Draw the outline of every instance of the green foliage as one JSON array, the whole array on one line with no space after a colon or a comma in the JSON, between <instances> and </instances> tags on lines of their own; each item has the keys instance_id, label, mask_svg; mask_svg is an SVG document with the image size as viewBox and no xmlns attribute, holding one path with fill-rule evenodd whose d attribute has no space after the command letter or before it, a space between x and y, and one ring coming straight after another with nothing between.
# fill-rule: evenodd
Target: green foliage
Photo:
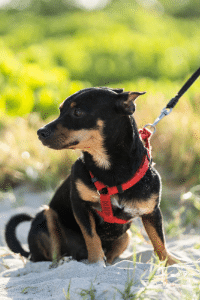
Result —
<instances>
[{"instance_id":1,"label":"green foliage","mask_svg":"<svg viewBox=\"0 0 200 300\"><path fill-rule=\"evenodd\" d=\"M136 119L140 127L154 120L170 98L174 96L188 76L199 67L200 39L200 19L190 20L178 19L141 8L133 1L114 1L106 10L93 12L79 11L66 11L61 14L40 16L30 10L22 11L0 11L0 116L1 114L0 129L6 135L7 130L2 115L8 121L7 116L21 117L31 113L38 112L41 118L45 119L58 114L58 106L69 95L83 88L91 86L108 86L123 87L127 90L144 91L149 92L138 101ZM156 162L167 170L169 179L177 179L183 183L189 179L193 184L199 181L200 168L199 159L200 146L198 133L200 125L199 116L200 108L199 104L200 90L200 85L198 80L181 100L172 114L159 124L159 131L161 135L156 134L152 140L154 158ZM49 6L51 1L37 1L43 5ZM0 149L5 159L5 150Z\"/></svg>"},{"instance_id":2,"label":"green foliage","mask_svg":"<svg viewBox=\"0 0 200 300\"><path fill-rule=\"evenodd\" d=\"M74 90L70 90L71 81L78 80L82 82L81 86L99 86L128 81L135 81L141 77L148 77L155 80L162 78L170 80L181 80L199 65L199 56L200 46L198 42L200 35L198 28L200 24L198 20L187 22L183 20L176 20L166 16L152 15L132 4L132 10L122 6L123 14L114 9L98 12L69 12L61 15L42 18L27 12L20 12L13 14L6 12L0 12L0 25L2 37L0 41L0 69L1 73L0 84L3 89L2 95L6 94L2 99L10 108L16 98L17 108L22 107L16 89L26 88L31 104L21 114L33 111L42 111L45 106L49 115L55 114L55 107L57 102L69 95ZM8 110L8 113L19 115L19 108L12 111ZM34 107L32 104L34 98Z\"/></svg>"},{"instance_id":3,"label":"green foliage","mask_svg":"<svg viewBox=\"0 0 200 300\"><path fill-rule=\"evenodd\" d=\"M70 291L71 283L71 279L70 279L67 291L67 295L64 289L63 290L64 295L66 300L70 300Z\"/></svg>"},{"instance_id":4,"label":"green foliage","mask_svg":"<svg viewBox=\"0 0 200 300\"><path fill-rule=\"evenodd\" d=\"M92 282L91 281L90 289L83 289L79 292L81 293L79 293L83 300L95 300L96 298L95 299L96 294L96 290Z\"/></svg>"},{"instance_id":5,"label":"green foliage","mask_svg":"<svg viewBox=\"0 0 200 300\"><path fill-rule=\"evenodd\" d=\"M197 0L191 0L177 1L173 1L159 0L162 4L166 12L172 15L179 17L189 18L194 17L199 17L200 11L199 1Z\"/></svg>"},{"instance_id":6,"label":"green foliage","mask_svg":"<svg viewBox=\"0 0 200 300\"><path fill-rule=\"evenodd\" d=\"M200 9L198 0L194 0L168 1L164 0L154 1L125 0L121 0L119 5L128 5L126 6L134 5L137 9L139 6L151 11L157 11L161 13L164 11L166 13L174 16L186 18L199 17ZM17 10L21 10L30 11L40 15L59 15L66 11L74 9L78 7L78 1L66 0L59 0L55 1L51 0L21 0L15 1L17 0L11 0L10 4L6 7L10 12L14 12ZM111 3L118 6L118 1L112 0Z\"/></svg>"},{"instance_id":7,"label":"green foliage","mask_svg":"<svg viewBox=\"0 0 200 300\"><path fill-rule=\"evenodd\" d=\"M166 264L166 260L165 262L161 262L157 259L157 265L151 265L153 266L151 271L150 272L147 280L143 280L142 278L145 274L145 271L141 276L140 280L143 285L144 286L137 291L138 292L134 291L133 293L133 287L137 288L137 286L138 282L134 282L135 264L132 276L130 276L129 271L129 269L127 275L127 280L125 284L124 290L122 291L116 288L116 290L121 296L123 300L130 300L155 299L152 295L151 291L158 293L163 291L164 290L160 288L156 288L154 284L153 288L151 287L151 283L156 283L156 281L158 281L157 277L158 277L156 273L161 265L162 267Z\"/></svg>"}]
</instances>

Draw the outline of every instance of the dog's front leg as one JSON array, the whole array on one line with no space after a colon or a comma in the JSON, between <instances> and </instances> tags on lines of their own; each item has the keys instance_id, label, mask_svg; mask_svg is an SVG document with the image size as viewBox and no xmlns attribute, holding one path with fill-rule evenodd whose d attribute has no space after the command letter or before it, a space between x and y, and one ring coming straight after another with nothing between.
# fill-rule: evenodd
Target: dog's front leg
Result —
<instances>
[{"instance_id":1,"label":"dog's front leg","mask_svg":"<svg viewBox=\"0 0 200 300\"><path fill-rule=\"evenodd\" d=\"M94 192L92 193L91 189L84 184L80 178L88 175L85 171L80 161L73 166L72 170L72 174L70 195L73 213L77 223L81 229L85 242L88 254L88 259L89 263L94 263L101 262L102 266L104 263L104 252L102 246L101 240L96 230L96 225L94 216L90 205L93 201L98 202L98 193L97 195L97 199L94 200L93 197ZM89 181L90 183L90 176Z\"/></svg>"},{"instance_id":2,"label":"dog's front leg","mask_svg":"<svg viewBox=\"0 0 200 300\"><path fill-rule=\"evenodd\" d=\"M155 251L161 261L167 260L166 261L167 265L171 265L177 263L179 259L177 259L170 254L169 253L166 248L162 221L162 215L159 207L157 207L151 214L145 215L142 216L142 221L146 231L151 241Z\"/></svg>"},{"instance_id":3,"label":"dog's front leg","mask_svg":"<svg viewBox=\"0 0 200 300\"><path fill-rule=\"evenodd\" d=\"M104 261L104 252L102 248L102 244L100 238L97 233L96 230L96 226L94 217L92 213L93 212L88 212L88 214L86 218L84 223L88 225L87 226L83 225L83 223L79 217L77 215L75 211L74 213L75 217L78 224L79 225L85 240L86 245L88 253L88 259L89 263L105 262Z\"/></svg>"}]
</instances>

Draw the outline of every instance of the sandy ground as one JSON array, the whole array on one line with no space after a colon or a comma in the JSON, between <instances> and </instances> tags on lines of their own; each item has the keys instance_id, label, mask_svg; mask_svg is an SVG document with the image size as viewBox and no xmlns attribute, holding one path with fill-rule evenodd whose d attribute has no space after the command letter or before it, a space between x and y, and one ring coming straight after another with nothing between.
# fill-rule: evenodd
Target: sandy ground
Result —
<instances>
[{"instance_id":1,"label":"sandy ground","mask_svg":"<svg viewBox=\"0 0 200 300\"><path fill-rule=\"evenodd\" d=\"M31 263L10 252L6 246L4 239L4 230L5 224L12 215L21 212L29 213L33 215L38 211L41 204L47 204L51 198L52 192L47 192L38 194L30 193L28 188L21 188L12 193L0 194L0 300L16 299L14 300L33 299L41 300L52 299L58 300L65 299L77 300L82 299L106 299L110 300L127 299L141 299L145 295L144 299L200 299L200 265L200 237L198 233L193 230L192 234L183 235L177 240L171 241L167 241L169 251L187 262L183 264L177 264L166 268L155 263L155 257L152 250L152 246L148 243L146 239L140 241L134 236L129 247L120 258L111 266L104 267L97 264L90 265L86 262L79 262L71 260L68 258L56 268L49 268L50 262ZM26 248L27 245L27 234L31 223L26 222L18 226L17 233L18 238ZM131 287L129 293L131 297L123 298L122 294L127 286L129 282ZM155 276L150 280L153 271L155 271ZM135 293L139 298L132 297ZM133 253L136 247L136 256ZM140 220L135 221L140 225ZM136 263L132 261L136 258Z\"/></svg>"}]
</instances>

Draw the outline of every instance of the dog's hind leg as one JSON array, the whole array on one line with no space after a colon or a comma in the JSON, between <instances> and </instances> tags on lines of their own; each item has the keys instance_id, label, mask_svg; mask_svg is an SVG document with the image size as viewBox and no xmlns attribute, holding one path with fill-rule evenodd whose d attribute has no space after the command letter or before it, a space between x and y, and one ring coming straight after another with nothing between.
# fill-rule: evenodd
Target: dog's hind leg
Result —
<instances>
[{"instance_id":1,"label":"dog's hind leg","mask_svg":"<svg viewBox=\"0 0 200 300\"><path fill-rule=\"evenodd\" d=\"M131 231L129 230L127 230L123 235L112 244L112 249L106 254L107 262L107 263L112 264L113 260L116 258L125 251L128 246L131 236Z\"/></svg>"},{"instance_id":2,"label":"dog's hind leg","mask_svg":"<svg viewBox=\"0 0 200 300\"><path fill-rule=\"evenodd\" d=\"M48 207L47 207L44 212L44 215L46 218L47 225L50 238L50 242L51 256L52 264L56 266L57 263L61 257L61 253L62 237L62 231L58 217L57 213L52 209Z\"/></svg>"},{"instance_id":3,"label":"dog's hind leg","mask_svg":"<svg viewBox=\"0 0 200 300\"><path fill-rule=\"evenodd\" d=\"M30 260L34 262L43 261L51 261L51 251L50 238L47 226L47 221L45 216L44 215L44 211L40 211L33 220L31 226L28 237L28 241L30 252Z\"/></svg>"},{"instance_id":4,"label":"dog's hind leg","mask_svg":"<svg viewBox=\"0 0 200 300\"><path fill-rule=\"evenodd\" d=\"M60 258L62 254L61 253L62 235L62 231L58 217L56 212L47 206L42 212L38 213L32 223L28 238L29 246L31 254L31 260L35 262L40 261L52 261L56 263Z\"/></svg>"},{"instance_id":5,"label":"dog's hind leg","mask_svg":"<svg viewBox=\"0 0 200 300\"><path fill-rule=\"evenodd\" d=\"M33 237L34 249L33 253L31 255L31 260L35 262L40 261L51 261L51 247L50 238L48 234L49 233L42 232L38 232L38 235L36 235Z\"/></svg>"},{"instance_id":6,"label":"dog's hind leg","mask_svg":"<svg viewBox=\"0 0 200 300\"><path fill-rule=\"evenodd\" d=\"M162 215L159 207L157 207L151 214L145 215L142 216L142 221L146 231L149 237L154 248L155 253L156 253L161 261L162 261L166 260L166 265L170 265L174 264L178 262L178 259L177 259L170 254L169 253L166 248L162 221Z\"/></svg>"}]
</instances>

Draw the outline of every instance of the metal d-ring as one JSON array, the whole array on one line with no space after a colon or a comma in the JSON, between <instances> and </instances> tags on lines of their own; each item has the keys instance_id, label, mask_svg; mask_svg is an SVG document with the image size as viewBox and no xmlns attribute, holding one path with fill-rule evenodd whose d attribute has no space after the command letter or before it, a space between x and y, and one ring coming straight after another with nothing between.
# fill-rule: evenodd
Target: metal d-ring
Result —
<instances>
[{"instance_id":1,"label":"metal d-ring","mask_svg":"<svg viewBox=\"0 0 200 300\"><path fill-rule=\"evenodd\" d=\"M156 129L155 125L151 124L147 124L143 127L145 128L149 126L149 127L153 128L153 130L152 134L154 134L156 130Z\"/></svg>"}]
</instances>

